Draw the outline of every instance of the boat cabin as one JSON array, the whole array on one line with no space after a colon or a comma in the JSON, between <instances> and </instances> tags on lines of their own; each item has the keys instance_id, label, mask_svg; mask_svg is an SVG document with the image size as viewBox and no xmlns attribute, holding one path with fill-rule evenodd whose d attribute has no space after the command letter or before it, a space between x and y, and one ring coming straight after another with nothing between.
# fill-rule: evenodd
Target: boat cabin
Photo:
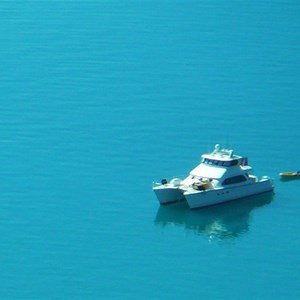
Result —
<instances>
[{"instance_id":1,"label":"boat cabin","mask_svg":"<svg viewBox=\"0 0 300 300\"><path fill-rule=\"evenodd\" d=\"M233 150L225 149L221 149L219 145L220 144L217 144L213 152L209 154L206 154L202 155L202 159L201 163L208 165L218 166L223 167L228 167L240 165L243 166L247 166L248 164L248 158L235 155L233 155Z\"/></svg>"},{"instance_id":2,"label":"boat cabin","mask_svg":"<svg viewBox=\"0 0 300 300\"><path fill-rule=\"evenodd\" d=\"M236 155L234 155L232 150L224 149L220 149L219 145L216 145L215 149L212 153L201 155L202 159L200 164L190 172L189 179L184 183L188 183L195 178L201 179L202 178L206 178L218 180L220 182L225 185L247 181L247 172L249 172L253 169L248 165L248 158Z\"/></svg>"},{"instance_id":3,"label":"boat cabin","mask_svg":"<svg viewBox=\"0 0 300 300\"><path fill-rule=\"evenodd\" d=\"M218 166L223 167L228 167L235 166L239 165L244 166L248 165L248 161L247 157L241 157L230 159L231 160L217 159L207 158L207 156L203 154L201 163L208 165Z\"/></svg>"}]
</instances>

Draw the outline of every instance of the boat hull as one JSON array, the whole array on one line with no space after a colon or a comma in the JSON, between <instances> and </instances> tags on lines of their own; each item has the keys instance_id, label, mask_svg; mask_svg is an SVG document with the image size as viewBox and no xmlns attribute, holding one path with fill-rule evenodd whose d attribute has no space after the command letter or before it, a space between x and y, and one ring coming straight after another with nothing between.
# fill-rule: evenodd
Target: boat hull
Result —
<instances>
[{"instance_id":1,"label":"boat hull","mask_svg":"<svg viewBox=\"0 0 300 300\"><path fill-rule=\"evenodd\" d=\"M155 193L158 200L162 205L167 204L173 203L185 199L183 193L183 192L185 192L178 187L169 186L162 185L155 187L154 186L153 190Z\"/></svg>"},{"instance_id":2,"label":"boat hull","mask_svg":"<svg viewBox=\"0 0 300 300\"><path fill-rule=\"evenodd\" d=\"M185 192L184 195L190 208L193 209L209 206L238 199L266 192L273 190L273 186L270 179L262 179L261 181L233 187L229 187L210 190L204 191L198 191L190 190Z\"/></svg>"},{"instance_id":3,"label":"boat hull","mask_svg":"<svg viewBox=\"0 0 300 300\"><path fill-rule=\"evenodd\" d=\"M278 174L281 176L281 180L285 181L297 179L300 179L300 173L299 171L297 172L285 172Z\"/></svg>"}]
</instances>

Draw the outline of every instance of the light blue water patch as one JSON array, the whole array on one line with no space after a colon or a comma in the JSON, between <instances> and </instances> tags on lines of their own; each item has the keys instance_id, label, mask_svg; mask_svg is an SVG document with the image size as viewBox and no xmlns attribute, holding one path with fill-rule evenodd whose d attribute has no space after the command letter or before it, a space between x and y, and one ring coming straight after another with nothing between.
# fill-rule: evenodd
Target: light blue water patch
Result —
<instances>
[{"instance_id":1,"label":"light blue water patch","mask_svg":"<svg viewBox=\"0 0 300 300\"><path fill-rule=\"evenodd\" d=\"M284 299L299 298L299 236L299 180L283 182L278 177L280 171L299 171L299 125L300 73L299 4L295 1L252 2L192 1L136 2L81 1L33 2L4 2L0 4L0 59L1 67L0 148L1 178L0 233L1 251L0 294L2 299L142 299ZM275 192L192 212L184 202L161 208L151 189L152 181L167 177L184 176L198 163L203 152L211 151L216 143L232 148L239 154L247 156L257 175L268 175L274 178Z\"/></svg>"}]
</instances>

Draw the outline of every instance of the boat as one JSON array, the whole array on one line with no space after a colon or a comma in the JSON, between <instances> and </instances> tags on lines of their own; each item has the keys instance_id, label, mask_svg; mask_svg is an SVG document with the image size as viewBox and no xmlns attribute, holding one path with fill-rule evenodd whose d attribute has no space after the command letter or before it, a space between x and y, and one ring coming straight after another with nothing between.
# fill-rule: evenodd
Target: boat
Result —
<instances>
[{"instance_id":1,"label":"boat","mask_svg":"<svg viewBox=\"0 0 300 300\"><path fill-rule=\"evenodd\" d=\"M281 176L281 179L295 179L300 178L300 171L296 171L298 172L282 172L278 174Z\"/></svg>"},{"instance_id":2,"label":"boat","mask_svg":"<svg viewBox=\"0 0 300 300\"><path fill-rule=\"evenodd\" d=\"M202 160L189 174L186 178L182 179L178 178L173 178L172 180L162 179L161 182L154 182L152 188L160 204L168 204L180 201L186 201L191 209L195 209L225 202L271 191L274 189L272 178L263 175L260 179L251 173L252 169L248 164L248 158L246 157L233 154L233 150L222 148L217 144L212 152L201 156Z\"/></svg>"}]
</instances>

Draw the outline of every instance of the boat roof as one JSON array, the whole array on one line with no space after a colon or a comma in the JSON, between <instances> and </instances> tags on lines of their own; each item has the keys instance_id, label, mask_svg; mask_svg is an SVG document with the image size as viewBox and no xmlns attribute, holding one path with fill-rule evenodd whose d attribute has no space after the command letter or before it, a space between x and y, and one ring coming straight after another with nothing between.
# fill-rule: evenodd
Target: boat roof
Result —
<instances>
[{"instance_id":1,"label":"boat roof","mask_svg":"<svg viewBox=\"0 0 300 300\"><path fill-rule=\"evenodd\" d=\"M223 177L227 170L227 168L221 167L213 167L209 165L201 164L200 164L190 172L190 175L198 177L202 177L218 179Z\"/></svg>"},{"instance_id":2,"label":"boat roof","mask_svg":"<svg viewBox=\"0 0 300 300\"><path fill-rule=\"evenodd\" d=\"M197 166L197 167L193 169L190 173L191 176L207 178L215 179L219 179L225 176L228 177L243 174L243 173L251 171L253 169L249 166L242 166L241 168L223 167L219 166L209 165L202 163Z\"/></svg>"},{"instance_id":3,"label":"boat roof","mask_svg":"<svg viewBox=\"0 0 300 300\"><path fill-rule=\"evenodd\" d=\"M215 148L212 153L207 154L203 154L201 157L205 159L210 159L222 161L230 161L242 158L241 156L235 155L233 154L233 150L229 149L221 148L219 144L217 144L216 146L215 144Z\"/></svg>"},{"instance_id":4,"label":"boat roof","mask_svg":"<svg viewBox=\"0 0 300 300\"><path fill-rule=\"evenodd\" d=\"M237 155L233 155L233 150L225 149L221 149L217 143L213 152L209 154L202 155L203 161L195 168L190 172L190 176L204 177L218 179L222 178L226 172L226 176L232 176L240 174L249 171L253 168L247 165L248 161L246 157L239 156ZM231 168L235 166L238 166L238 168Z\"/></svg>"}]
</instances>

